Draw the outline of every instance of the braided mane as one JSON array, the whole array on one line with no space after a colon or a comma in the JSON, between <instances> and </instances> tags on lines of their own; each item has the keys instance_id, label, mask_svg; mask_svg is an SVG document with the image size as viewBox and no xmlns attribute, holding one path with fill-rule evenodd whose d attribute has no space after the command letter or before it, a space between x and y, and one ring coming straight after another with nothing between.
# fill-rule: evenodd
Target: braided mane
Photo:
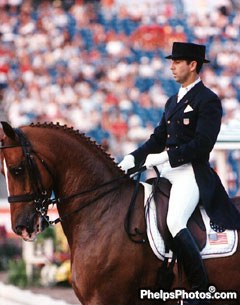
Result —
<instances>
[{"instance_id":1,"label":"braided mane","mask_svg":"<svg viewBox=\"0 0 240 305\"><path fill-rule=\"evenodd\" d=\"M78 140L83 141L98 153L102 154L106 161L111 162L111 164L123 174L124 172L119 168L117 164L111 156L111 155L104 150L102 146L98 144L93 140L89 137L87 137L84 133L80 133L79 130L75 130L73 127L69 127L66 125L61 125L60 123L56 123L50 122L51 123L44 122L46 123L41 123L37 122L39 123L32 123L31 122L30 127L36 127L40 128L53 129L60 130L64 132L69 134L71 136L75 136Z\"/></svg>"}]
</instances>

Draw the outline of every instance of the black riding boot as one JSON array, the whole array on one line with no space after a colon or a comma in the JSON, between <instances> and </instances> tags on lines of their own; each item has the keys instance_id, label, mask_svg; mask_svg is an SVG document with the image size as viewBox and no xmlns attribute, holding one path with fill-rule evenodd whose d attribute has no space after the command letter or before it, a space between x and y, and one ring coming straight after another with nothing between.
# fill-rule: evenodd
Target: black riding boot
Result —
<instances>
[{"instance_id":1,"label":"black riding boot","mask_svg":"<svg viewBox=\"0 0 240 305\"><path fill-rule=\"evenodd\" d=\"M192 291L207 291L208 285L208 278L199 250L191 234L188 229L182 229L174 238L174 246L177 256L178 261L182 264L189 283ZM200 305L204 304L206 305L211 303L207 300L187 300L182 304L189 304Z\"/></svg>"}]
</instances>

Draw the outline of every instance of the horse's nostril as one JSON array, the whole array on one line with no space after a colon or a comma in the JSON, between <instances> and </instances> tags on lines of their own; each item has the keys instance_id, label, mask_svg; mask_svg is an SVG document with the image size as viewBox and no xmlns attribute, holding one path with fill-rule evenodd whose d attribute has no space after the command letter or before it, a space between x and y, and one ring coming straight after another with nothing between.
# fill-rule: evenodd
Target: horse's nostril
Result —
<instances>
[{"instance_id":1,"label":"horse's nostril","mask_svg":"<svg viewBox=\"0 0 240 305\"><path fill-rule=\"evenodd\" d=\"M26 227L20 225L16 226L15 231L15 232L17 235L21 235L23 230L24 230L24 228Z\"/></svg>"}]
</instances>

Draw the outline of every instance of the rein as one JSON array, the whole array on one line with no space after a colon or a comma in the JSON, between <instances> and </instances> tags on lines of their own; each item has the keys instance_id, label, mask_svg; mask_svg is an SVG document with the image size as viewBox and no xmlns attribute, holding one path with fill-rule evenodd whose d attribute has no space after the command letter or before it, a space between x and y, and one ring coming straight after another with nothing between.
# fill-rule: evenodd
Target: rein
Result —
<instances>
[{"instance_id":1,"label":"rein","mask_svg":"<svg viewBox=\"0 0 240 305\"><path fill-rule=\"evenodd\" d=\"M56 203L62 203L62 202L73 198L76 197L85 195L91 192L93 192L101 188L111 184L115 182L122 180L120 179L125 179L129 177L127 176L123 176L111 180L99 185L93 188L89 189L79 192L73 194L60 198L51 199L51 203L55 204Z\"/></svg>"},{"instance_id":2,"label":"rein","mask_svg":"<svg viewBox=\"0 0 240 305\"><path fill-rule=\"evenodd\" d=\"M125 230L130 240L136 243L142 244L146 242L147 238L146 233L141 231L137 228L134 228L134 232L131 231L131 223L134 210L137 197L139 190L140 180L142 172L146 170L146 168L145 167L141 167L137 170L135 166L134 168L128 170L128 174L132 177L138 176L137 177L135 187L132 196L129 206L128 211L126 215L124 224Z\"/></svg>"},{"instance_id":3,"label":"rein","mask_svg":"<svg viewBox=\"0 0 240 305\"><path fill-rule=\"evenodd\" d=\"M108 194L117 189L118 189L119 186L116 186L105 192L104 192L98 196L87 202L85 204L78 208L74 210L69 213L64 215L63 217L59 217L52 221L48 221L49 224L51 225L55 225L60 222L62 222L67 218L73 214L80 211L94 203L98 200L104 197ZM71 197L75 196L79 196L83 194L82 193L78 193L71 196ZM54 201L54 199L53 198L52 203L59 202L59 200ZM89 190L85 191L83 192L86 193L90 192L90 190ZM101 187L102 185L98 186ZM109 183L111 182L110 180ZM68 197L67 198L68 200Z\"/></svg>"},{"instance_id":4,"label":"rein","mask_svg":"<svg viewBox=\"0 0 240 305\"><path fill-rule=\"evenodd\" d=\"M113 179L97 186L94 188L88 189L81 192L76 193L61 198L57 198L49 199L50 204L54 204L61 203L75 197L82 196L95 191L120 180L128 178L128 176L121 176L123 177ZM106 195L119 188L119 186L118 185L104 192L86 203L80 207L63 216L64 217L59 217L52 221L47 220L50 225L54 225L60 222L62 222L67 218L73 214L82 210L98 200L106 196Z\"/></svg>"}]
</instances>

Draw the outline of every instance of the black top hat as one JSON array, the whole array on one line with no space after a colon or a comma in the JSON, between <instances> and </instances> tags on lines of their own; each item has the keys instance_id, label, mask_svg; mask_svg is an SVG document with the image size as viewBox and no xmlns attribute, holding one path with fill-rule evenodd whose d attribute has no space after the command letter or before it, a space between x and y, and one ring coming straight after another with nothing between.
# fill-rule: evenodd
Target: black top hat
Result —
<instances>
[{"instance_id":1,"label":"black top hat","mask_svg":"<svg viewBox=\"0 0 240 305\"><path fill-rule=\"evenodd\" d=\"M200 45L192 43L174 42L173 45L172 50L172 54L166 57L168 59L187 59L199 61L205 63L211 62L209 60L205 59L205 49L206 49L204 45Z\"/></svg>"}]
</instances>

